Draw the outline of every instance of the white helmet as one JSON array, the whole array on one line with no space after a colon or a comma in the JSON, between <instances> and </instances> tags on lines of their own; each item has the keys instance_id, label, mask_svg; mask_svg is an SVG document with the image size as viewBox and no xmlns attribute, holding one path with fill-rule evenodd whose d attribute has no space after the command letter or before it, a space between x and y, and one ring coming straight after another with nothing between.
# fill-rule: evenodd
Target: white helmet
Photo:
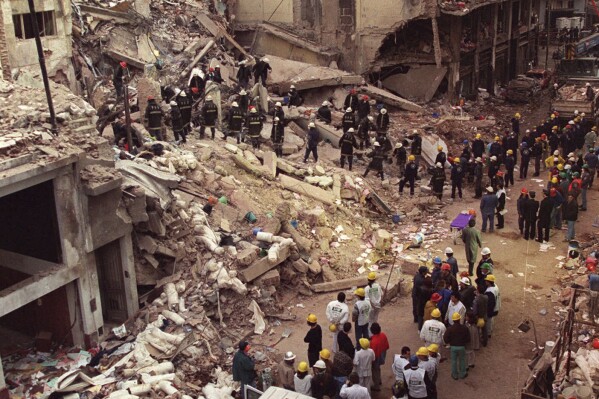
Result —
<instances>
[{"instance_id":1,"label":"white helmet","mask_svg":"<svg viewBox=\"0 0 599 399\"><path fill-rule=\"evenodd\" d=\"M291 85L290 88L290 89L294 89L297 87L295 85Z\"/></svg>"},{"instance_id":2,"label":"white helmet","mask_svg":"<svg viewBox=\"0 0 599 399\"><path fill-rule=\"evenodd\" d=\"M279 117L275 117L274 120L275 121L280 121L280 118Z\"/></svg>"},{"instance_id":3,"label":"white helmet","mask_svg":"<svg viewBox=\"0 0 599 399\"><path fill-rule=\"evenodd\" d=\"M387 112L388 111L384 108L380 110L381 114L386 114Z\"/></svg>"},{"instance_id":4,"label":"white helmet","mask_svg":"<svg viewBox=\"0 0 599 399\"><path fill-rule=\"evenodd\" d=\"M484 247L481 251L481 254L484 255L490 255L491 253L490 249L488 247Z\"/></svg>"},{"instance_id":5,"label":"white helmet","mask_svg":"<svg viewBox=\"0 0 599 399\"><path fill-rule=\"evenodd\" d=\"M206 98L206 101L212 101L212 99L213 101L212 96L208 95Z\"/></svg>"},{"instance_id":6,"label":"white helmet","mask_svg":"<svg viewBox=\"0 0 599 399\"><path fill-rule=\"evenodd\" d=\"M590 87L590 83L588 81L586 84L586 87Z\"/></svg>"},{"instance_id":7,"label":"white helmet","mask_svg":"<svg viewBox=\"0 0 599 399\"><path fill-rule=\"evenodd\" d=\"M372 122L374 119L372 116L368 116L368 120Z\"/></svg>"},{"instance_id":8,"label":"white helmet","mask_svg":"<svg viewBox=\"0 0 599 399\"><path fill-rule=\"evenodd\" d=\"M308 126L311 128L315 127L315 123L314 122L310 122Z\"/></svg>"},{"instance_id":9,"label":"white helmet","mask_svg":"<svg viewBox=\"0 0 599 399\"><path fill-rule=\"evenodd\" d=\"M527 128L526 133L530 133L532 132L528 129Z\"/></svg>"},{"instance_id":10,"label":"white helmet","mask_svg":"<svg viewBox=\"0 0 599 399\"><path fill-rule=\"evenodd\" d=\"M247 92L246 91L242 89L239 94L243 96L243 95L247 95Z\"/></svg>"},{"instance_id":11,"label":"white helmet","mask_svg":"<svg viewBox=\"0 0 599 399\"><path fill-rule=\"evenodd\" d=\"M239 65L244 65L248 62L245 60L241 60L240 62L239 60Z\"/></svg>"},{"instance_id":12,"label":"white helmet","mask_svg":"<svg viewBox=\"0 0 599 399\"><path fill-rule=\"evenodd\" d=\"M553 154L556 156L559 156L559 150L555 150Z\"/></svg>"},{"instance_id":13,"label":"white helmet","mask_svg":"<svg viewBox=\"0 0 599 399\"><path fill-rule=\"evenodd\" d=\"M438 162L434 165L438 168L442 168L444 166L439 162Z\"/></svg>"},{"instance_id":14,"label":"white helmet","mask_svg":"<svg viewBox=\"0 0 599 399\"><path fill-rule=\"evenodd\" d=\"M447 247L445 250L445 254L453 254L454 252L452 248L451 247Z\"/></svg>"},{"instance_id":15,"label":"white helmet","mask_svg":"<svg viewBox=\"0 0 599 399\"><path fill-rule=\"evenodd\" d=\"M315 362L313 367L315 368L322 369L326 369L326 365L324 361L323 360L319 360Z\"/></svg>"},{"instance_id":16,"label":"white helmet","mask_svg":"<svg viewBox=\"0 0 599 399\"><path fill-rule=\"evenodd\" d=\"M177 97L181 92L181 89L177 88L176 88L174 92Z\"/></svg>"},{"instance_id":17,"label":"white helmet","mask_svg":"<svg viewBox=\"0 0 599 399\"><path fill-rule=\"evenodd\" d=\"M280 107L282 106L281 103L282 102L277 102L276 101L275 106Z\"/></svg>"},{"instance_id":18,"label":"white helmet","mask_svg":"<svg viewBox=\"0 0 599 399\"><path fill-rule=\"evenodd\" d=\"M239 106L237 102L233 102L231 105L233 106L231 107L238 107Z\"/></svg>"},{"instance_id":19,"label":"white helmet","mask_svg":"<svg viewBox=\"0 0 599 399\"><path fill-rule=\"evenodd\" d=\"M374 144L375 147L379 147L380 145L381 144L377 141L375 141Z\"/></svg>"},{"instance_id":20,"label":"white helmet","mask_svg":"<svg viewBox=\"0 0 599 399\"><path fill-rule=\"evenodd\" d=\"M491 156L490 160L491 159L493 161L497 161L497 157L495 156Z\"/></svg>"},{"instance_id":21,"label":"white helmet","mask_svg":"<svg viewBox=\"0 0 599 399\"><path fill-rule=\"evenodd\" d=\"M285 353L284 360L294 360L296 357L296 355L291 351L289 351Z\"/></svg>"},{"instance_id":22,"label":"white helmet","mask_svg":"<svg viewBox=\"0 0 599 399\"><path fill-rule=\"evenodd\" d=\"M579 113L578 109L577 111L576 109L574 112L574 115L578 115Z\"/></svg>"},{"instance_id":23,"label":"white helmet","mask_svg":"<svg viewBox=\"0 0 599 399\"><path fill-rule=\"evenodd\" d=\"M185 91L181 91L180 94L182 97L186 97L186 92Z\"/></svg>"},{"instance_id":24,"label":"white helmet","mask_svg":"<svg viewBox=\"0 0 599 399\"><path fill-rule=\"evenodd\" d=\"M257 113L258 112L256 108L251 108L250 113Z\"/></svg>"},{"instance_id":25,"label":"white helmet","mask_svg":"<svg viewBox=\"0 0 599 399\"><path fill-rule=\"evenodd\" d=\"M347 113L351 113L352 112L352 108L350 107L349 106L346 110Z\"/></svg>"},{"instance_id":26,"label":"white helmet","mask_svg":"<svg viewBox=\"0 0 599 399\"><path fill-rule=\"evenodd\" d=\"M419 133L418 130L414 129L413 132L413 134L418 134Z\"/></svg>"},{"instance_id":27,"label":"white helmet","mask_svg":"<svg viewBox=\"0 0 599 399\"><path fill-rule=\"evenodd\" d=\"M355 131L354 128L349 128L348 131L349 132L353 133Z\"/></svg>"},{"instance_id":28,"label":"white helmet","mask_svg":"<svg viewBox=\"0 0 599 399\"><path fill-rule=\"evenodd\" d=\"M177 101L170 101L170 106L176 106L179 105L175 102Z\"/></svg>"},{"instance_id":29,"label":"white helmet","mask_svg":"<svg viewBox=\"0 0 599 399\"><path fill-rule=\"evenodd\" d=\"M475 160L477 162L483 162L483 161L481 157L476 157Z\"/></svg>"},{"instance_id":30,"label":"white helmet","mask_svg":"<svg viewBox=\"0 0 599 399\"><path fill-rule=\"evenodd\" d=\"M322 106L328 106L329 102L328 104L328 101L324 101L322 104Z\"/></svg>"},{"instance_id":31,"label":"white helmet","mask_svg":"<svg viewBox=\"0 0 599 399\"><path fill-rule=\"evenodd\" d=\"M268 63L269 61L270 60L266 57L265 57L261 59L263 60L261 61Z\"/></svg>"}]
</instances>

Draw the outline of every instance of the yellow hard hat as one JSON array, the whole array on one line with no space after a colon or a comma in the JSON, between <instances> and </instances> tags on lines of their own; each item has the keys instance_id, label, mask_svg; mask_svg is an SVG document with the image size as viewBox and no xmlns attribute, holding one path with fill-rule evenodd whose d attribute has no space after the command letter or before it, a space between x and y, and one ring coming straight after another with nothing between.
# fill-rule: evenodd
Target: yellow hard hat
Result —
<instances>
[{"instance_id":1,"label":"yellow hard hat","mask_svg":"<svg viewBox=\"0 0 599 399\"><path fill-rule=\"evenodd\" d=\"M443 147L442 146L438 146L437 149L438 151L442 151L443 149Z\"/></svg>"},{"instance_id":2,"label":"yellow hard hat","mask_svg":"<svg viewBox=\"0 0 599 399\"><path fill-rule=\"evenodd\" d=\"M330 324L329 327L329 331L331 332L335 332L337 331L337 327L336 324Z\"/></svg>"},{"instance_id":3,"label":"yellow hard hat","mask_svg":"<svg viewBox=\"0 0 599 399\"><path fill-rule=\"evenodd\" d=\"M436 318L437 318L441 317L441 313L439 309L437 308L436 308L431 311L431 317Z\"/></svg>"},{"instance_id":4,"label":"yellow hard hat","mask_svg":"<svg viewBox=\"0 0 599 399\"><path fill-rule=\"evenodd\" d=\"M592 129L592 131L597 131L597 126L593 126Z\"/></svg>"},{"instance_id":5,"label":"yellow hard hat","mask_svg":"<svg viewBox=\"0 0 599 399\"><path fill-rule=\"evenodd\" d=\"M553 183L558 183L558 181L557 177L553 177L551 181Z\"/></svg>"},{"instance_id":6,"label":"yellow hard hat","mask_svg":"<svg viewBox=\"0 0 599 399\"><path fill-rule=\"evenodd\" d=\"M555 117L555 114L551 114L550 118L553 119L555 119L556 115Z\"/></svg>"},{"instance_id":7,"label":"yellow hard hat","mask_svg":"<svg viewBox=\"0 0 599 399\"><path fill-rule=\"evenodd\" d=\"M558 130L558 126L554 126L553 125L552 130Z\"/></svg>"},{"instance_id":8,"label":"yellow hard hat","mask_svg":"<svg viewBox=\"0 0 599 399\"><path fill-rule=\"evenodd\" d=\"M359 343L362 349L368 349L370 347L370 343L369 339L365 338L360 338L359 341Z\"/></svg>"},{"instance_id":9,"label":"yellow hard hat","mask_svg":"<svg viewBox=\"0 0 599 399\"><path fill-rule=\"evenodd\" d=\"M331 355L331 353L328 349L324 348L326 349L322 349L319 353L320 358L327 360L329 360Z\"/></svg>"},{"instance_id":10,"label":"yellow hard hat","mask_svg":"<svg viewBox=\"0 0 599 399\"><path fill-rule=\"evenodd\" d=\"M516 113L515 116L516 118L520 118L521 117L520 113Z\"/></svg>"},{"instance_id":11,"label":"yellow hard hat","mask_svg":"<svg viewBox=\"0 0 599 399\"><path fill-rule=\"evenodd\" d=\"M499 136L495 136L494 140L496 141L500 141L500 137Z\"/></svg>"},{"instance_id":12,"label":"yellow hard hat","mask_svg":"<svg viewBox=\"0 0 599 399\"><path fill-rule=\"evenodd\" d=\"M495 276L491 274L489 274L485 277L485 281L495 282Z\"/></svg>"},{"instance_id":13,"label":"yellow hard hat","mask_svg":"<svg viewBox=\"0 0 599 399\"><path fill-rule=\"evenodd\" d=\"M376 280L377 277L376 272L372 271L370 272L369 273L367 279L371 281Z\"/></svg>"},{"instance_id":14,"label":"yellow hard hat","mask_svg":"<svg viewBox=\"0 0 599 399\"><path fill-rule=\"evenodd\" d=\"M507 149L507 154L509 155L513 155L513 150L509 149L508 151Z\"/></svg>"},{"instance_id":15,"label":"yellow hard hat","mask_svg":"<svg viewBox=\"0 0 599 399\"><path fill-rule=\"evenodd\" d=\"M355 290L354 293L356 296L365 297L365 292L364 288L359 288Z\"/></svg>"},{"instance_id":16,"label":"yellow hard hat","mask_svg":"<svg viewBox=\"0 0 599 399\"><path fill-rule=\"evenodd\" d=\"M439 347L439 345L437 344L430 344L427 348L427 349L429 352L438 353Z\"/></svg>"},{"instance_id":17,"label":"yellow hard hat","mask_svg":"<svg viewBox=\"0 0 599 399\"><path fill-rule=\"evenodd\" d=\"M482 138L481 137L481 134L476 134L475 138L478 139Z\"/></svg>"},{"instance_id":18,"label":"yellow hard hat","mask_svg":"<svg viewBox=\"0 0 599 399\"><path fill-rule=\"evenodd\" d=\"M561 171L562 170L564 169L563 163L562 165L561 163L557 165L557 169Z\"/></svg>"},{"instance_id":19,"label":"yellow hard hat","mask_svg":"<svg viewBox=\"0 0 599 399\"><path fill-rule=\"evenodd\" d=\"M429 350L425 347L421 347L417 350L416 355L419 356L428 356L429 354Z\"/></svg>"},{"instance_id":20,"label":"yellow hard hat","mask_svg":"<svg viewBox=\"0 0 599 399\"><path fill-rule=\"evenodd\" d=\"M482 318L478 318L477 322L476 324L478 328L483 328L485 325L485 320Z\"/></svg>"},{"instance_id":21,"label":"yellow hard hat","mask_svg":"<svg viewBox=\"0 0 599 399\"><path fill-rule=\"evenodd\" d=\"M307 372L309 369L308 363L304 361L303 361L299 363L297 369L298 372Z\"/></svg>"},{"instance_id":22,"label":"yellow hard hat","mask_svg":"<svg viewBox=\"0 0 599 399\"><path fill-rule=\"evenodd\" d=\"M413 155L409 155L408 159L409 161L413 161L415 160L415 156Z\"/></svg>"},{"instance_id":23,"label":"yellow hard hat","mask_svg":"<svg viewBox=\"0 0 599 399\"><path fill-rule=\"evenodd\" d=\"M452 320L455 321L457 321L461 319L461 315L457 312L454 312L452 316Z\"/></svg>"},{"instance_id":24,"label":"yellow hard hat","mask_svg":"<svg viewBox=\"0 0 599 399\"><path fill-rule=\"evenodd\" d=\"M310 323L317 323L317 319L316 315L312 314L309 314L307 318L307 321Z\"/></svg>"}]
</instances>

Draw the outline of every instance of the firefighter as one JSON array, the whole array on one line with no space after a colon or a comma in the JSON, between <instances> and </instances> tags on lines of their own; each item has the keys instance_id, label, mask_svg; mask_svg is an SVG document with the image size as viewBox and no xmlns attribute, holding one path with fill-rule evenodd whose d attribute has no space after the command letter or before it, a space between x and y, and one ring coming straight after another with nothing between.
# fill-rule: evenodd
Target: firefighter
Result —
<instances>
[{"instance_id":1,"label":"firefighter","mask_svg":"<svg viewBox=\"0 0 599 399\"><path fill-rule=\"evenodd\" d=\"M289 100L288 104L288 108L292 108L290 107L295 106L297 107L302 105L304 100L303 99L299 94L299 93L294 85L290 85L290 90L288 93Z\"/></svg>"},{"instance_id":2,"label":"firefighter","mask_svg":"<svg viewBox=\"0 0 599 399\"><path fill-rule=\"evenodd\" d=\"M123 97L123 85L124 81L128 81L130 77L130 72L127 64L125 61L121 61L115 71L113 77L113 84L115 88L116 92L117 102Z\"/></svg>"},{"instance_id":3,"label":"firefighter","mask_svg":"<svg viewBox=\"0 0 599 399\"><path fill-rule=\"evenodd\" d=\"M228 112L227 120L230 134L235 136L237 140L237 144L240 144L242 140L242 132L243 122L244 118L242 113L237 102L233 102L231 107ZM226 135L225 138L226 141Z\"/></svg>"},{"instance_id":4,"label":"firefighter","mask_svg":"<svg viewBox=\"0 0 599 399\"><path fill-rule=\"evenodd\" d=\"M352 113L358 108L358 103L359 101L357 96L356 91L353 87L346 97L344 103L344 108L346 109L350 108Z\"/></svg>"},{"instance_id":5,"label":"firefighter","mask_svg":"<svg viewBox=\"0 0 599 399\"><path fill-rule=\"evenodd\" d=\"M369 97L366 95L364 95L358 105L358 120L361 120L369 116L370 112L370 108Z\"/></svg>"},{"instance_id":6,"label":"firefighter","mask_svg":"<svg viewBox=\"0 0 599 399\"><path fill-rule=\"evenodd\" d=\"M153 96L148 96L147 100L148 100L147 106L145 112L144 123L148 131L152 137L159 141L163 141L162 132L162 123L163 113L160 106L156 101Z\"/></svg>"},{"instance_id":7,"label":"firefighter","mask_svg":"<svg viewBox=\"0 0 599 399\"><path fill-rule=\"evenodd\" d=\"M248 135L252 143L252 147L255 149L260 149L260 135L263 127L263 123L262 118L258 112L256 108L251 108L248 116L246 121L246 125L248 130Z\"/></svg>"},{"instance_id":8,"label":"firefighter","mask_svg":"<svg viewBox=\"0 0 599 399\"><path fill-rule=\"evenodd\" d=\"M387 131L390 123L388 114L387 109L383 108L382 108L377 116L376 125L378 131Z\"/></svg>"},{"instance_id":9,"label":"firefighter","mask_svg":"<svg viewBox=\"0 0 599 399\"><path fill-rule=\"evenodd\" d=\"M192 106L191 99L189 98L184 90L178 90L176 98L177 105L178 104L181 115L183 126L183 130L186 135L191 131L191 126Z\"/></svg>"},{"instance_id":10,"label":"firefighter","mask_svg":"<svg viewBox=\"0 0 599 399\"><path fill-rule=\"evenodd\" d=\"M339 146L341 150L340 163L341 168L344 168L345 164L345 159L347 158L350 172L352 170L353 160L353 150L358 148L358 144L356 139L354 135L354 129L350 128L341 138L339 142Z\"/></svg>"},{"instance_id":11,"label":"firefighter","mask_svg":"<svg viewBox=\"0 0 599 399\"><path fill-rule=\"evenodd\" d=\"M178 141L181 136L181 142L184 143L186 142L186 135L183 129L182 117L177 102L173 100L170 102L171 112L171 123L176 142Z\"/></svg>"},{"instance_id":12,"label":"firefighter","mask_svg":"<svg viewBox=\"0 0 599 399\"><path fill-rule=\"evenodd\" d=\"M358 126L358 131L359 145L361 150L365 148L370 148L370 137L369 133L372 127L373 127L372 123L368 117L367 118L363 118L360 122Z\"/></svg>"},{"instance_id":13,"label":"firefighter","mask_svg":"<svg viewBox=\"0 0 599 399\"><path fill-rule=\"evenodd\" d=\"M416 163L416 159L415 155L411 154L408 158L408 162L406 165L403 178L400 180L399 187L399 193L403 195L403 189L406 184L410 184L410 195L413 196L414 194L416 176L417 176L418 167Z\"/></svg>"},{"instance_id":14,"label":"firefighter","mask_svg":"<svg viewBox=\"0 0 599 399\"><path fill-rule=\"evenodd\" d=\"M455 200L455 193L457 187L458 194L460 199L462 199L462 183L464 175L464 169L459 158L453 158L453 163L451 171L451 177L452 187L451 198Z\"/></svg>"},{"instance_id":15,"label":"firefighter","mask_svg":"<svg viewBox=\"0 0 599 399\"><path fill-rule=\"evenodd\" d=\"M211 135L212 140L214 140L216 131L216 121L218 117L218 109L211 96L209 95L205 98L205 102L201 110L202 122L200 129L200 139L204 138L206 128L210 128L212 134Z\"/></svg>"},{"instance_id":16,"label":"firefighter","mask_svg":"<svg viewBox=\"0 0 599 399\"><path fill-rule=\"evenodd\" d=\"M376 175L380 175L381 180L384 180L384 175L383 166L384 156L381 145L375 141L374 144L374 148L372 152L368 156L372 158L365 171L363 177L366 177L370 170L374 170L376 173Z\"/></svg>"},{"instance_id":17,"label":"firefighter","mask_svg":"<svg viewBox=\"0 0 599 399\"><path fill-rule=\"evenodd\" d=\"M345 133L350 128L356 128L356 120L353 109L351 107L347 107L344 115L342 119L342 124L343 132Z\"/></svg>"},{"instance_id":18,"label":"firefighter","mask_svg":"<svg viewBox=\"0 0 599 399\"><path fill-rule=\"evenodd\" d=\"M332 120L332 115L331 111L329 107L329 102L325 100L322 104L322 105L317 111L317 118L322 121L328 124L330 124Z\"/></svg>"},{"instance_id":19,"label":"firefighter","mask_svg":"<svg viewBox=\"0 0 599 399\"><path fill-rule=\"evenodd\" d=\"M271 138L273 146L275 153L278 157L282 157L283 155L282 149L284 137L284 125L277 116L276 118L275 116L271 132Z\"/></svg>"},{"instance_id":20,"label":"firefighter","mask_svg":"<svg viewBox=\"0 0 599 399\"><path fill-rule=\"evenodd\" d=\"M405 139L403 143L397 143L394 150L393 154L396 159L396 161L399 171L399 178L403 177L407 156L406 146L407 142L406 143Z\"/></svg>"},{"instance_id":21,"label":"firefighter","mask_svg":"<svg viewBox=\"0 0 599 399\"><path fill-rule=\"evenodd\" d=\"M246 66L247 62L246 60L243 60L239 62L239 68L236 76L239 84L240 88L245 89L248 87L250 78L251 77L251 73L250 69Z\"/></svg>"},{"instance_id":22,"label":"firefighter","mask_svg":"<svg viewBox=\"0 0 599 399\"><path fill-rule=\"evenodd\" d=\"M315 123L311 122L309 123L308 140L306 150L304 158L304 163L306 163L311 152L313 154L314 160L316 163L318 160L317 148L320 136L316 128Z\"/></svg>"}]
</instances>

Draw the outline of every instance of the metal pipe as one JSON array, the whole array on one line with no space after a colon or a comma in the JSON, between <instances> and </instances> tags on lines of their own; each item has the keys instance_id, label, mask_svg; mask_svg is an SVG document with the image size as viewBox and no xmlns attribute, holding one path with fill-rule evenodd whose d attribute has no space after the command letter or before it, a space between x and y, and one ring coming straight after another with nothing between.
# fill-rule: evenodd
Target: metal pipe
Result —
<instances>
[{"instance_id":1,"label":"metal pipe","mask_svg":"<svg viewBox=\"0 0 599 399\"><path fill-rule=\"evenodd\" d=\"M48 76L45 63L45 59L39 32L39 28L34 4L34 0L28 0L31 20L36 43L41 71L50 115L51 131L54 135L58 135L58 129L56 119L49 83Z\"/></svg>"}]
</instances>

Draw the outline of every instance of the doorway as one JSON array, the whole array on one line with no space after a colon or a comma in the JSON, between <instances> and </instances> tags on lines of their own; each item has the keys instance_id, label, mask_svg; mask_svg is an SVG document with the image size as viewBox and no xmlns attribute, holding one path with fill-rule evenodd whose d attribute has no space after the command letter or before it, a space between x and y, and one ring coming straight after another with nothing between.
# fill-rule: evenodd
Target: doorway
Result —
<instances>
[{"instance_id":1,"label":"doorway","mask_svg":"<svg viewBox=\"0 0 599 399\"><path fill-rule=\"evenodd\" d=\"M116 240L99 248L95 252L99 286L101 294L101 300L104 322L121 323L127 319L127 305L122 264L120 242Z\"/></svg>"}]
</instances>

